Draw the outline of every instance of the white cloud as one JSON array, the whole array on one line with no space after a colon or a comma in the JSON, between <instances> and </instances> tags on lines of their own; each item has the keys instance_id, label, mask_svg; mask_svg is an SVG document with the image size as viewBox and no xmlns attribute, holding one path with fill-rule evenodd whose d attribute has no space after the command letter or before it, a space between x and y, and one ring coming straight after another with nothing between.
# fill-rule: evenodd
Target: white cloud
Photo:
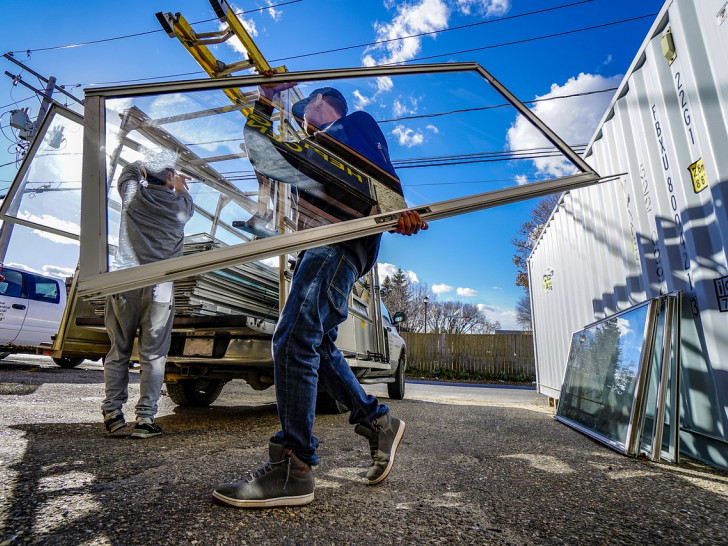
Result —
<instances>
[{"instance_id":1,"label":"white cloud","mask_svg":"<svg viewBox=\"0 0 728 546\"><path fill-rule=\"evenodd\" d=\"M110 99L105 101L105 105L107 109L119 113L123 113L130 108L133 104L133 98L121 98L117 99Z\"/></svg>"},{"instance_id":2,"label":"white cloud","mask_svg":"<svg viewBox=\"0 0 728 546\"><path fill-rule=\"evenodd\" d=\"M57 266L49 265L42 266L40 270L18 262L9 262L4 264L5 266L43 275L63 279L71 276L75 273L75 269Z\"/></svg>"},{"instance_id":3,"label":"white cloud","mask_svg":"<svg viewBox=\"0 0 728 546\"><path fill-rule=\"evenodd\" d=\"M524 185L528 183L528 179L526 175L516 175L515 180L518 186L523 185Z\"/></svg>"},{"instance_id":4,"label":"white cloud","mask_svg":"<svg viewBox=\"0 0 728 546\"><path fill-rule=\"evenodd\" d=\"M364 96L358 89L353 91L354 99L354 108L357 110L362 110L368 105L373 102L373 98L368 97Z\"/></svg>"},{"instance_id":5,"label":"white cloud","mask_svg":"<svg viewBox=\"0 0 728 546\"><path fill-rule=\"evenodd\" d=\"M195 152L201 149L211 153L240 153L239 143L241 142L240 126L237 119L233 117L217 116L210 116L188 121L183 121L167 124L164 128L184 143L196 144ZM147 111L152 120L178 115L184 112L192 112L206 108L206 104L198 103L191 95L177 94L163 95L155 98ZM153 149L156 154L162 154L162 149L158 144L142 141L143 144ZM170 165L176 161L176 154L167 149L168 157L164 157L165 161Z\"/></svg>"},{"instance_id":6,"label":"white cloud","mask_svg":"<svg viewBox=\"0 0 728 546\"><path fill-rule=\"evenodd\" d=\"M532 111L561 138L570 145L584 144L588 143L604 113L612 97L609 93L596 94L536 103ZM559 96L576 94L618 86L621 80L620 75L607 78L597 75L580 73L577 77L570 78L564 85L552 84L550 92L536 98L541 99ZM507 146L512 150L552 147L548 141L520 114L507 133ZM564 176L577 172L569 161L560 157L534 159L533 162L539 174L554 176Z\"/></svg>"},{"instance_id":7,"label":"white cloud","mask_svg":"<svg viewBox=\"0 0 728 546\"><path fill-rule=\"evenodd\" d=\"M391 133L396 136L400 145L410 148L414 146L421 145L424 141L424 135L419 130L415 132L413 129L404 127L403 125L397 125Z\"/></svg>"},{"instance_id":8,"label":"white cloud","mask_svg":"<svg viewBox=\"0 0 728 546\"><path fill-rule=\"evenodd\" d=\"M505 14L510 10L511 4L510 0L457 0L456 3L457 9L462 13L468 15L474 11L487 16L500 16Z\"/></svg>"},{"instance_id":9,"label":"white cloud","mask_svg":"<svg viewBox=\"0 0 728 546\"><path fill-rule=\"evenodd\" d=\"M52 242L59 244L63 244L77 246L79 245L79 241L65 237L48 232L34 229L33 233Z\"/></svg>"},{"instance_id":10,"label":"white cloud","mask_svg":"<svg viewBox=\"0 0 728 546\"><path fill-rule=\"evenodd\" d=\"M76 222L68 221L54 216L50 214L44 214L40 215L24 213L20 212L19 217L33 223L74 234L80 233L80 225ZM33 233L57 243L65 244L78 245L78 241L67 237L54 234L41 230L33 229Z\"/></svg>"},{"instance_id":11,"label":"white cloud","mask_svg":"<svg viewBox=\"0 0 728 546\"><path fill-rule=\"evenodd\" d=\"M438 296L452 291L454 287L444 284L438 284L431 287L432 291Z\"/></svg>"},{"instance_id":12,"label":"white cloud","mask_svg":"<svg viewBox=\"0 0 728 546\"><path fill-rule=\"evenodd\" d=\"M250 36L254 38L259 35L254 21L250 19L246 19L243 15L244 11L234 4L230 3L231 9L238 15L238 19L242 22L243 26ZM237 37L233 36L224 42L225 44L236 52L242 54L247 58L247 51L243 45ZM227 23L219 21L218 24L218 30L222 31L227 29L228 27ZM271 15L275 20L276 18L272 13ZM271 12L272 8L267 11Z\"/></svg>"},{"instance_id":13,"label":"white cloud","mask_svg":"<svg viewBox=\"0 0 728 546\"><path fill-rule=\"evenodd\" d=\"M458 287L456 292L458 296L465 297L473 297L477 295L478 294L477 290L472 289L470 288Z\"/></svg>"},{"instance_id":14,"label":"white cloud","mask_svg":"<svg viewBox=\"0 0 728 546\"><path fill-rule=\"evenodd\" d=\"M394 86L393 82L391 78L386 76L376 78L377 88L378 94L384 92L390 91Z\"/></svg>"},{"instance_id":15,"label":"white cloud","mask_svg":"<svg viewBox=\"0 0 728 546\"><path fill-rule=\"evenodd\" d=\"M439 128L434 125L430 124L429 123L426 127L426 128L436 134L440 133L439 132Z\"/></svg>"},{"instance_id":16,"label":"white cloud","mask_svg":"<svg viewBox=\"0 0 728 546\"><path fill-rule=\"evenodd\" d=\"M413 97L409 97L405 100L404 98L401 102L399 98L395 99L393 103L393 115L397 117L405 115L409 115L416 114L418 110L418 99Z\"/></svg>"},{"instance_id":17,"label":"white cloud","mask_svg":"<svg viewBox=\"0 0 728 546\"><path fill-rule=\"evenodd\" d=\"M393 103L393 115L396 117L402 116L406 114L411 113L410 112L405 105L401 103L398 99L395 99Z\"/></svg>"},{"instance_id":18,"label":"white cloud","mask_svg":"<svg viewBox=\"0 0 728 546\"><path fill-rule=\"evenodd\" d=\"M377 267L380 283L383 282L386 277L391 277L396 274L397 270L399 269L397 265L386 263L379 263L378 261ZM414 271L408 270L403 270L406 276L411 283L419 283L419 279L417 275Z\"/></svg>"},{"instance_id":19,"label":"white cloud","mask_svg":"<svg viewBox=\"0 0 728 546\"><path fill-rule=\"evenodd\" d=\"M382 54L379 60L380 63L401 63L412 59L420 52L422 36L402 37L446 29L450 13L449 9L443 0L420 0L419 2L408 4L403 4L397 7L397 16L389 23L377 23L375 27L378 40L394 40L366 48L364 62L371 62L372 56L369 52L374 51ZM370 56L370 60L365 59Z\"/></svg>"},{"instance_id":20,"label":"white cloud","mask_svg":"<svg viewBox=\"0 0 728 546\"><path fill-rule=\"evenodd\" d=\"M493 305L479 304L477 306L479 310L483 312L488 320L493 321L499 321L502 330L520 330L523 328L517 324L516 317L516 313L515 309L507 309Z\"/></svg>"},{"instance_id":21,"label":"white cloud","mask_svg":"<svg viewBox=\"0 0 728 546\"><path fill-rule=\"evenodd\" d=\"M275 4L271 0L267 0L267 4L269 7L266 11L271 17L274 21L279 21L282 15L282 11L281 10L277 10L273 7L274 5Z\"/></svg>"},{"instance_id":22,"label":"white cloud","mask_svg":"<svg viewBox=\"0 0 728 546\"><path fill-rule=\"evenodd\" d=\"M621 336L625 336L632 332L630 326L630 322L626 319L622 318L618 318L616 321L617 326Z\"/></svg>"}]
</instances>

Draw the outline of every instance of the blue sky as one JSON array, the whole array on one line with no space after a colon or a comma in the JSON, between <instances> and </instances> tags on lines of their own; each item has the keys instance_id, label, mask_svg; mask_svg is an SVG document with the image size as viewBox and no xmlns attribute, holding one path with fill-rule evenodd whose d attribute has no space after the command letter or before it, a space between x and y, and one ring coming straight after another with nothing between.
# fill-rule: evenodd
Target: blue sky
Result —
<instances>
[{"instance_id":1,"label":"blue sky","mask_svg":"<svg viewBox=\"0 0 728 546\"><path fill-rule=\"evenodd\" d=\"M409 2L321 0L278 1L242 0L231 4L241 12L248 29L270 64L300 70L364 66L392 62L479 62L522 101L577 94L574 98L535 102L534 111L572 146L588 143L613 94L600 91L618 86L664 2L657 0L626 1L622 0L413 0ZM80 98L84 87L203 77L203 72L181 45L161 31L154 12L181 12L200 33L217 29L213 11L205 0L104 2L24 2L4 0L0 8L5 25L0 41L0 53L13 51L15 58L44 76L51 76ZM513 239L535 203L530 201L434 222L428 232L409 238L386 234L378 262L384 272L400 267L414 280L429 285L434 297L482 305L489 319L500 321L503 328L515 328L515 302L524 292L514 285ZM396 82L386 90L387 81L354 82L346 92L351 108L364 107L378 120L401 119L382 123L394 161L463 153L529 150L541 145L538 139L511 108L480 117L476 114L447 122L440 118L403 118L499 102L486 85L467 77L445 77ZM409 204L416 205L570 173L569 167L556 157L432 168L399 170ZM0 180L0 188L7 188L16 170L13 132L9 126L10 110L28 107L34 120L40 103L32 92L6 78L0 81L0 142ZM32 261L17 250L6 257L6 263L22 263L43 271L67 250L51 246ZM214 48L217 57L229 62L240 60L241 54L225 43ZM19 67L2 58L3 69L17 75ZM22 78L36 88L43 85L26 72ZM378 46L371 44L379 40L392 40ZM397 40L417 33L423 36Z\"/></svg>"}]
</instances>

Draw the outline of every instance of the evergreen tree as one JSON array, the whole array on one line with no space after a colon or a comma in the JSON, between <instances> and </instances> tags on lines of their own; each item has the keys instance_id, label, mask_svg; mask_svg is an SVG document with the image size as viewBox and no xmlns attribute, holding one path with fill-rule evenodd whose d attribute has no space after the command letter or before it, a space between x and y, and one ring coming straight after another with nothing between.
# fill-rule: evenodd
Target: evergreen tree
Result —
<instances>
[{"instance_id":1,"label":"evergreen tree","mask_svg":"<svg viewBox=\"0 0 728 546\"><path fill-rule=\"evenodd\" d=\"M410 304L411 284L407 276L401 268L396 271L394 275L386 277L380 288L382 299L388 310L392 313L403 311L407 314Z\"/></svg>"}]
</instances>

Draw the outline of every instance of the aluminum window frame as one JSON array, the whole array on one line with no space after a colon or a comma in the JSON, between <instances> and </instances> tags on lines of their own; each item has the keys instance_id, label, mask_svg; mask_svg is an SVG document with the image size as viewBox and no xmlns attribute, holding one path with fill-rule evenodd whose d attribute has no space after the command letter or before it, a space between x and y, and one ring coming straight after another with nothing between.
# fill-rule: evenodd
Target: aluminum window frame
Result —
<instances>
[{"instance_id":1,"label":"aluminum window frame","mask_svg":"<svg viewBox=\"0 0 728 546\"><path fill-rule=\"evenodd\" d=\"M45 232L78 241L80 236L72 233L33 222L7 214L17 194L21 190L20 186L26 175L53 121L57 116L61 116L73 122L78 123L80 127L84 127L84 119L82 115L75 112L56 103L52 103L47 112L27 151L3 201L0 207L0 220Z\"/></svg>"},{"instance_id":2,"label":"aluminum window frame","mask_svg":"<svg viewBox=\"0 0 728 546\"><path fill-rule=\"evenodd\" d=\"M107 245L106 172L106 99L112 99L208 90L331 79L470 72L480 75L570 161L581 173L574 175L440 202L415 208L425 220L430 221L593 184L603 179L575 152L506 88L478 63L468 62L379 67L366 67L281 73L269 77L254 75L226 78L189 80L88 89L85 93L84 137L81 208L81 226L78 295L84 297L107 295L159 282L179 279L187 276L326 244L331 244L393 229L399 216L398 212L381 214L246 243L243 249L238 245L116 271L108 271Z\"/></svg>"}]
</instances>

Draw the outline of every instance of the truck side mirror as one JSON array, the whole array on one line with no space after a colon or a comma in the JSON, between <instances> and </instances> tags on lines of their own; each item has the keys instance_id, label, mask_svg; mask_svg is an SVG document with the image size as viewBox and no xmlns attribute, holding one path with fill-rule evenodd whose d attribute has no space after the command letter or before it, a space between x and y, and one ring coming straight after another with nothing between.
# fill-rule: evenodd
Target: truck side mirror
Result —
<instances>
[{"instance_id":1,"label":"truck side mirror","mask_svg":"<svg viewBox=\"0 0 728 546\"><path fill-rule=\"evenodd\" d=\"M407 317L406 316L405 312L401 311L395 313L392 318L394 324L398 324L405 321Z\"/></svg>"}]
</instances>

